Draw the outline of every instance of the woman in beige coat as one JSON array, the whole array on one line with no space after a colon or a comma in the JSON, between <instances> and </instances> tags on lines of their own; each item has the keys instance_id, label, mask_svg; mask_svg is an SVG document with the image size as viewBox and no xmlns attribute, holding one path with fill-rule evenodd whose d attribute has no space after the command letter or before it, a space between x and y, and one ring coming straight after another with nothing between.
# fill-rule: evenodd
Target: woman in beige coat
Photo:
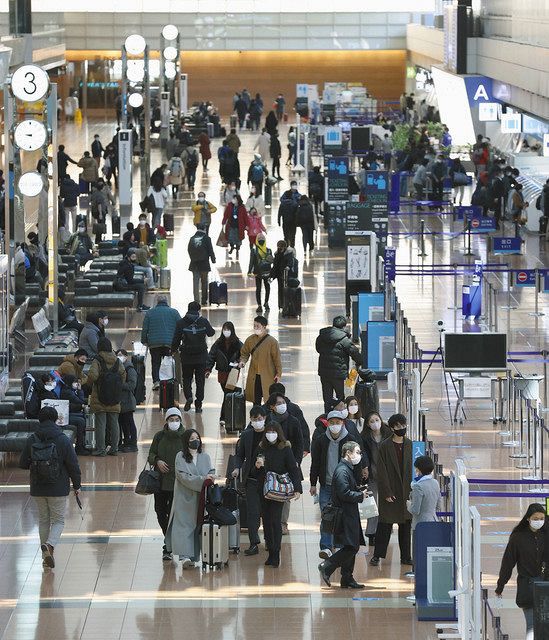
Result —
<instances>
[{"instance_id":1,"label":"woman in beige coat","mask_svg":"<svg viewBox=\"0 0 549 640\"><path fill-rule=\"evenodd\" d=\"M254 320L254 334L247 338L241 350L240 368L244 367L247 361L251 358L245 392L247 400L257 405L261 405L269 396L269 388L274 382L278 382L282 375L282 369L280 351L278 341L268 333L267 327L268 321L264 316L257 316Z\"/></svg>"}]
</instances>

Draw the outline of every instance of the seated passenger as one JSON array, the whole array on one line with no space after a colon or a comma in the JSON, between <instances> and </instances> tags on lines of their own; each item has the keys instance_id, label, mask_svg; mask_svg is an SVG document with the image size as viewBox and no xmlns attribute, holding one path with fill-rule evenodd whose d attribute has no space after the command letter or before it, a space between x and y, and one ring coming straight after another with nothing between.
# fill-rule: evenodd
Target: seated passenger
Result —
<instances>
[{"instance_id":1,"label":"seated passenger","mask_svg":"<svg viewBox=\"0 0 549 640\"><path fill-rule=\"evenodd\" d=\"M143 299L145 287L143 283L135 279L135 266L137 259L136 248L129 249L125 258L119 263L117 275L115 281L115 289L118 291L136 291L138 296L138 302L137 311L147 310L151 308L143 304Z\"/></svg>"},{"instance_id":2,"label":"seated passenger","mask_svg":"<svg viewBox=\"0 0 549 640\"><path fill-rule=\"evenodd\" d=\"M80 384L74 375L69 374L65 374L62 378L63 383L61 387L60 396L60 400L69 400L69 423L77 428L76 442L76 451L77 455L87 456L91 455L91 451L85 447L85 439L86 421L84 411L84 407L86 403L85 397Z\"/></svg>"}]
</instances>

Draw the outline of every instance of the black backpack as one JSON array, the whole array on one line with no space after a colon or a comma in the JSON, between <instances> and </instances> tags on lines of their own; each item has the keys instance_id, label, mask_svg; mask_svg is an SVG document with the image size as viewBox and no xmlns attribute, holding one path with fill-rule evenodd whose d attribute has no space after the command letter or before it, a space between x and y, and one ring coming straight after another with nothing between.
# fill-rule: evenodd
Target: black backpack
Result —
<instances>
[{"instance_id":1,"label":"black backpack","mask_svg":"<svg viewBox=\"0 0 549 640\"><path fill-rule=\"evenodd\" d=\"M208 258L208 251L206 245L206 238L205 234L199 234L201 235L196 235L191 238L189 246L189 253L190 257L193 262L197 262L205 260Z\"/></svg>"},{"instance_id":2,"label":"black backpack","mask_svg":"<svg viewBox=\"0 0 549 640\"><path fill-rule=\"evenodd\" d=\"M105 406L113 406L121 403L122 393L122 379L119 370L119 363L118 358L110 370L101 356L96 356L101 368L100 375L97 381L98 398L101 404Z\"/></svg>"},{"instance_id":3,"label":"black backpack","mask_svg":"<svg viewBox=\"0 0 549 640\"><path fill-rule=\"evenodd\" d=\"M198 164L198 154L196 150L193 150L188 157L186 165L187 169L193 170L197 168Z\"/></svg>"},{"instance_id":4,"label":"black backpack","mask_svg":"<svg viewBox=\"0 0 549 640\"><path fill-rule=\"evenodd\" d=\"M30 471L31 481L41 484L53 484L59 479L61 472L61 468L56 445L52 440L42 440L36 434L32 434Z\"/></svg>"}]
</instances>

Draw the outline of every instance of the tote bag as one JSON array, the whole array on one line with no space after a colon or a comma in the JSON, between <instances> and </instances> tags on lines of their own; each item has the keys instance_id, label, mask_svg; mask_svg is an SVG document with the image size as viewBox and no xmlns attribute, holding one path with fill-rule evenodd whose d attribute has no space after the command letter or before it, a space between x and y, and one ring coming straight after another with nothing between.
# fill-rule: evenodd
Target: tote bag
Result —
<instances>
[{"instance_id":1,"label":"tote bag","mask_svg":"<svg viewBox=\"0 0 549 640\"><path fill-rule=\"evenodd\" d=\"M264 497L273 501L284 502L292 499L295 493L293 484L288 474L277 474L274 472L270 471L266 473L266 477L264 483Z\"/></svg>"}]
</instances>

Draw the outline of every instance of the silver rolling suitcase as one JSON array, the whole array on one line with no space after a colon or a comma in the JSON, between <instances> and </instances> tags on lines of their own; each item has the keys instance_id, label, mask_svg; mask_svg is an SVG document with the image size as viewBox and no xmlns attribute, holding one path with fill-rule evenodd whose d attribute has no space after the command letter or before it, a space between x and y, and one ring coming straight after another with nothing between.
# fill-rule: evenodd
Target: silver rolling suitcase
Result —
<instances>
[{"instance_id":1,"label":"silver rolling suitcase","mask_svg":"<svg viewBox=\"0 0 549 640\"><path fill-rule=\"evenodd\" d=\"M87 404L84 409L85 419L86 423L85 432L85 447L88 448L95 449L95 444L96 440L95 435L95 429L94 414L90 412L90 408Z\"/></svg>"},{"instance_id":2,"label":"silver rolling suitcase","mask_svg":"<svg viewBox=\"0 0 549 640\"><path fill-rule=\"evenodd\" d=\"M165 290L170 290L171 286L171 270L168 268L162 268L160 271L160 289Z\"/></svg>"},{"instance_id":3,"label":"silver rolling suitcase","mask_svg":"<svg viewBox=\"0 0 549 640\"><path fill-rule=\"evenodd\" d=\"M220 526L211 522L205 521L202 526L201 535L202 561L202 567L212 569L222 569L224 565L227 565L229 560L229 527L225 526Z\"/></svg>"}]
</instances>

